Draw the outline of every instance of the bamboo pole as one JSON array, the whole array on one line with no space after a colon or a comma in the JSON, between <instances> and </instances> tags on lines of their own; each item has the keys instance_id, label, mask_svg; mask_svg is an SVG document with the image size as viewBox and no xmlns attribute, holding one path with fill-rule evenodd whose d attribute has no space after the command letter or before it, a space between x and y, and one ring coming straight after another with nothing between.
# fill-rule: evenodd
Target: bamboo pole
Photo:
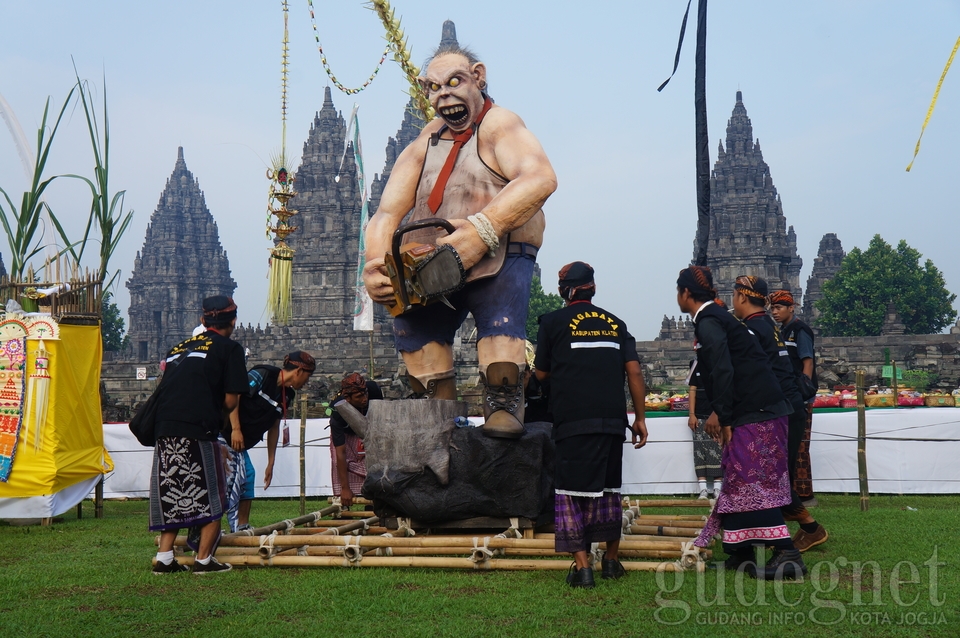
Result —
<instances>
[{"instance_id":1,"label":"bamboo pole","mask_svg":"<svg viewBox=\"0 0 960 638\"><path fill-rule=\"evenodd\" d=\"M325 531L329 529L334 529L344 524L342 520L336 525L320 525L312 527L305 527L286 530L285 535L314 535ZM369 526L364 532L369 535L380 535L388 533L394 533L397 531L381 526L377 525L375 526Z\"/></svg>"},{"instance_id":2,"label":"bamboo pole","mask_svg":"<svg viewBox=\"0 0 960 638\"><path fill-rule=\"evenodd\" d=\"M892 389L894 404L894 408L899 408L898 392L897 371L897 367L895 359L891 360L892 376Z\"/></svg>"},{"instance_id":3,"label":"bamboo pole","mask_svg":"<svg viewBox=\"0 0 960 638\"><path fill-rule=\"evenodd\" d=\"M104 498L103 477L102 474L100 478L97 482L95 489L94 503L95 505L95 519L101 519L104 515Z\"/></svg>"},{"instance_id":4,"label":"bamboo pole","mask_svg":"<svg viewBox=\"0 0 960 638\"><path fill-rule=\"evenodd\" d=\"M369 517L374 513L369 510L365 510L353 511L343 509L337 516L342 519L349 518L360 518Z\"/></svg>"},{"instance_id":5,"label":"bamboo pole","mask_svg":"<svg viewBox=\"0 0 960 638\"><path fill-rule=\"evenodd\" d=\"M666 526L675 528L700 529L704 526L705 522L701 516L699 520L693 521L673 520L662 518L652 518L648 519L642 518L633 520L631 525L652 526Z\"/></svg>"},{"instance_id":6,"label":"bamboo pole","mask_svg":"<svg viewBox=\"0 0 960 638\"><path fill-rule=\"evenodd\" d=\"M640 509L654 507L688 507L711 508L713 504L709 501L705 501L701 499L652 499L648 500L630 500L631 505L640 507Z\"/></svg>"},{"instance_id":7,"label":"bamboo pole","mask_svg":"<svg viewBox=\"0 0 960 638\"><path fill-rule=\"evenodd\" d=\"M282 521L266 526L225 535L221 539L221 543L226 540L237 537L247 537L258 536L276 531L291 529L297 526L318 521L324 516L332 514L340 510L340 505L332 505L309 514L303 515L297 518Z\"/></svg>"},{"instance_id":8,"label":"bamboo pole","mask_svg":"<svg viewBox=\"0 0 960 638\"><path fill-rule=\"evenodd\" d=\"M642 525L630 525L630 534L640 534L657 536L680 537L688 538L693 531L699 531L702 527L697 530L692 530L688 528L682 528L662 526Z\"/></svg>"},{"instance_id":9,"label":"bamboo pole","mask_svg":"<svg viewBox=\"0 0 960 638\"><path fill-rule=\"evenodd\" d=\"M513 548L538 549L554 549L554 539L527 539L484 537L453 537L443 536L429 537L423 536L409 537L361 536L336 536L325 534L318 534L311 536L296 536L278 535L272 538L273 547L299 547L304 545L344 547L348 544L361 547L462 547L471 549L477 546L490 549ZM620 549L651 550L667 550L676 549L686 539L672 538L668 540L662 537L655 540L636 540L629 538L621 540ZM221 539L221 547L231 546L238 547L259 547L261 543L259 537L241 536Z\"/></svg>"},{"instance_id":10,"label":"bamboo pole","mask_svg":"<svg viewBox=\"0 0 960 638\"><path fill-rule=\"evenodd\" d=\"M370 524L378 522L378 517L373 517L369 519L348 523L340 527L326 530L310 537L302 537L305 545L309 544L309 541L317 536L329 535L332 536L341 536L349 533L353 531L364 530ZM258 552L262 558L267 558L280 552L274 550L276 537L268 537L269 546L261 543ZM285 551L294 547L287 547L279 551Z\"/></svg>"},{"instance_id":11,"label":"bamboo pole","mask_svg":"<svg viewBox=\"0 0 960 638\"><path fill-rule=\"evenodd\" d=\"M306 494L305 461L306 431L306 406L307 398L305 393L301 393L300 398L300 444L299 448L300 460L300 513L302 517L305 513L306 507Z\"/></svg>"},{"instance_id":12,"label":"bamboo pole","mask_svg":"<svg viewBox=\"0 0 960 638\"><path fill-rule=\"evenodd\" d=\"M403 548L390 548L392 556L438 556L443 555L467 557L470 553L469 548L459 547L444 547L428 548L407 547ZM621 550L619 553L622 558L639 558L672 560L680 558L682 554L682 550ZM541 549L508 549L497 550L505 557L555 557L562 556L551 550ZM247 547L219 547L216 556L223 562L229 562L232 556L259 556L259 548ZM309 556L343 556L342 547L330 546L317 547L313 546L308 546L302 550ZM705 559L710 559L713 555L711 550L703 550ZM365 556L373 555L365 552ZM370 547L367 551L374 550ZM292 550L298 548L288 548Z\"/></svg>"},{"instance_id":13,"label":"bamboo pole","mask_svg":"<svg viewBox=\"0 0 960 638\"><path fill-rule=\"evenodd\" d=\"M653 535L626 534L621 542L628 541L635 542L671 543L675 545L685 542L692 542L697 538L693 536L685 537L668 537ZM539 540L554 540L554 534L547 534L536 534L535 538ZM600 544L606 546L602 543Z\"/></svg>"},{"instance_id":14,"label":"bamboo pole","mask_svg":"<svg viewBox=\"0 0 960 638\"><path fill-rule=\"evenodd\" d=\"M866 429L864 387L864 370L856 370L857 407L858 413L858 429L857 448L860 501L860 511L869 511L869 493L865 447Z\"/></svg>"},{"instance_id":15,"label":"bamboo pole","mask_svg":"<svg viewBox=\"0 0 960 638\"><path fill-rule=\"evenodd\" d=\"M265 560L257 556L237 556L230 561L231 565L241 566L365 567L458 568L462 569L528 571L546 570L565 571L569 569L569 562L564 559L545 559L541 560L521 559L490 559L481 563L476 563L468 558L412 556L408 557L390 557L364 556L361 560L349 561L342 557L314 556L277 556ZM663 571L676 572L685 570L673 563L646 561L627 561L622 563L626 571ZM193 565L194 557L183 557L178 560L185 565ZM701 571L705 568L705 563L699 563L697 569Z\"/></svg>"}]
</instances>

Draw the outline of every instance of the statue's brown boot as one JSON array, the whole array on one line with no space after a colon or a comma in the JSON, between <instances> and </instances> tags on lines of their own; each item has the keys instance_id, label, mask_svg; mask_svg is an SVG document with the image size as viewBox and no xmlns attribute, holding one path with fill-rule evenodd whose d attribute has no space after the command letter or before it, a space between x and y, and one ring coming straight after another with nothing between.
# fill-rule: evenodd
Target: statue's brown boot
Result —
<instances>
[{"instance_id":1,"label":"statue's brown boot","mask_svg":"<svg viewBox=\"0 0 960 638\"><path fill-rule=\"evenodd\" d=\"M523 420L524 414L524 400L521 369L518 364L511 362L497 362L489 365L485 374L481 374L481 380L485 388L483 408L485 420L482 430L483 434L489 437L514 439L519 438L524 434Z\"/></svg>"},{"instance_id":2,"label":"statue's brown boot","mask_svg":"<svg viewBox=\"0 0 960 638\"><path fill-rule=\"evenodd\" d=\"M432 378L426 379L424 384L420 379L408 374L408 381L413 391L413 396L410 398L422 398L452 400L457 400L457 388L455 374L453 371L432 375Z\"/></svg>"}]
</instances>

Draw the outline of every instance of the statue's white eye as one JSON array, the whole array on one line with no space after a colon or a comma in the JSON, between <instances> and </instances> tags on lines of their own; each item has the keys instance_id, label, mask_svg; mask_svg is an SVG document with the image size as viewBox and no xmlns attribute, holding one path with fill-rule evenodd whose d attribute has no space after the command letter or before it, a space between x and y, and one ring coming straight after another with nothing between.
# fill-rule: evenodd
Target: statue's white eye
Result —
<instances>
[{"instance_id":1,"label":"statue's white eye","mask_svg":"<svg viewBox=\"0 0 960 638\"><path fill-rule=\"evenodd\" d=\"M449 80L448 84L451 88L455 88L456 87L460 84L460 79L455 77Z\"/></svg>"},{"instance_id":2,"label":"statue's white eye","mask_svg":"<svg viewBox=\"0 0 960 638\"><path fill-rule=\"evenodd\" d=\"M439 90L441 87L440 85L432 81L429 85L429 89L434 92Z\"/></svg>"}]
</instances>

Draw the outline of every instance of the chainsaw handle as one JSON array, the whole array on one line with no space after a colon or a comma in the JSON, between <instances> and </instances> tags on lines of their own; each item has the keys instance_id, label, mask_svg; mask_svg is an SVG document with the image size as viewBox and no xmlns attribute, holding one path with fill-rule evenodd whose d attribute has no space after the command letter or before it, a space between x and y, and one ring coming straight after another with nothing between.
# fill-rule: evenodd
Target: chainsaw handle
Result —
<instances>
[{"instance_id":1,"label":"chainsaw handle","mask_svg":"<svg viewBox=\"0 0 960 638\"><path fill-rule=\"evenodd\" d=\"M402 238L406 233L426 228L441 228L445 230L448 235L454 233L455 229L451 223L444 219L436 218L438 219L426 219L410 223L397 229L393 234L392 245L392 252L397 270L397 274L401 284L398 292L402 305L405 310L409 308L409 299L406 288L406 283L403 279L402 263L400 250Z\"/></svg>"}]
</instances>

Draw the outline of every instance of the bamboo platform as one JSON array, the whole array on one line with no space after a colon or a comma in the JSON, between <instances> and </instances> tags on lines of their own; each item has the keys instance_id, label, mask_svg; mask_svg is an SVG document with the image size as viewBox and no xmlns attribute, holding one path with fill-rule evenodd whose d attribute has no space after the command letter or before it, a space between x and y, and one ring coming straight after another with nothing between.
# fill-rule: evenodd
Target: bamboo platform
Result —
<instances>
[{"instance_id":1,"label":"bamboo platform","mask_svg":"<svg viewBox=\"0 0 960 638\"><path fill-rule=\"evenodd\" d=\"M552 525L536 528L532 520L520 518L480 518L429 524L397 517L381 520L370 511L347 511L334 501L330 506L309 514L258 528L222 536L217 554L218 560L236 566L259 567L339 567L434 568L486 570L568 570L570 564L569 555L555 553ZM672 508L706 507L705 502L687 499L623 500L622 537L619 547L621 561L627 571L664 571L703 570L713 552L692 545L706 520L706 515L676 514L642 514L641 507ZM192 565L193 557L182 555L187 540L181 535L175 542L181 564ZM590 560L598 568L606 546L601 542L590 549Z\"/></svg>"}]
</instances>

